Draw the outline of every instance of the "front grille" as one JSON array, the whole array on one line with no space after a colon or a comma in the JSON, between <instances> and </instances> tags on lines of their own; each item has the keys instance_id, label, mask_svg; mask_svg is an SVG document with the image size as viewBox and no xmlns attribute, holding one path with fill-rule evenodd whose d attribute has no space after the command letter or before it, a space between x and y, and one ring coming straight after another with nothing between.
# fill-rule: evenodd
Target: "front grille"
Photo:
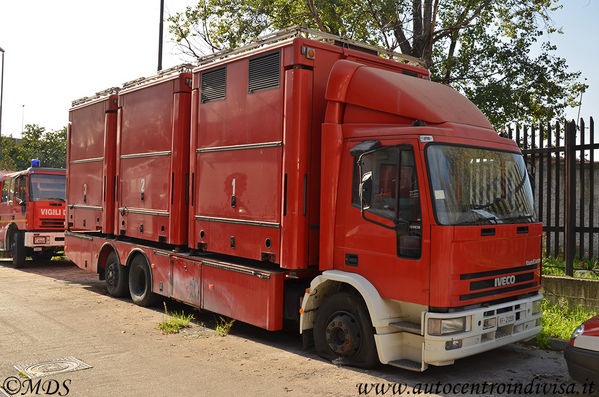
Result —
<instances>
[{"instance_id":1,"label":"front grille","mask_svg":"<svg viewBox=\"0 0 599 397\"><path fill-rule=\"evenodd\" d=\"M530 270L535 270L537 267L536 263L532 265L529 265L510 268L500 269L496 270L479 272L475 273L466 273L460 275L460 280L467 280L477 278L490 277L519 272Z\"/></svg>"},{"instance_id":2,"label":"front grille","mask_svg":"<svg viewBox=\"0 0 599 397\"><path fill-rule=\"evenodd\" d=\"M474 291L496 287L500 287L499 285L495 285L496 278L491 278L493 279L488 279L476 281L472 281L470 284L470 291ZM526 273L515 275L514 278L515 279L514 284L518 284L526 281L530 281L534 279L534 273L530 272L531 273Z\"/></svg>"},{"instance_id":3,"label":"front grille","mask_svg":"<svg viewBox=\"0 0 599 397\"><path fill-rule=\"evenodd\" d=\"M49 228L54 228L63 229L64 227L64 219L48 218L40 218L41 224L42 227Z\"/></svg>"},{"instance_id":4,"label":"front grille","mask_svg":"<svg viewBox=\"0 0 599 397\"><path fill-rule=\"evenodd\" d=\"M539 284L536 282L512 286L504 288L499 288L491 290L462 295L460 295L460 300L462 301L474 299L510 292L536 287Z\"/></svg>"},{"instance_id":5,"label":"front grille","mask_svg":"<svg viewBox=\"0 0 599 397\"><path fill-rule=\"evenodd\" d=\"M469 273L460 275L460 280L471 280L469 284L469 289L471 293L460 295L460 301L464 301L522 290L532 288L538 286L538 282L534 281L534 270L536 270L538 265L529 265L503 269L473 273Z\"/></svg>"}]
</instances>

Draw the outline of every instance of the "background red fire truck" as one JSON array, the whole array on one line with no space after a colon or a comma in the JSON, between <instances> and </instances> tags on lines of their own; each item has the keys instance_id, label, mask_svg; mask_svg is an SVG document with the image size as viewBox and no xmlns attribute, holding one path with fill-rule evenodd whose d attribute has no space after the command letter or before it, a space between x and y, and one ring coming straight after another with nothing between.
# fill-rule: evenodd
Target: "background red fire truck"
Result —
<instances>
[{"instance_id":1,"label":"background red fire truck","mask_svg":"<svg viewBox=\"0 0 599 397\"><path fill-rule=\"evenodd\" d=\"M3 172L0 176L1 199L0 204L0 248L4 254L13 258L13 266L22 267L27 256L31 256L35 259L49 259L64 247L66 174L64 169L46 168L41 168L38 160L32 160L32 166L26 170L17 172Z\"/></svg>"},{"instance_id":2,"label":"background red fire truck","mask_svg":"<svg viewBox=\"0 0 599 397\"><path fill-rule=\"evenodd\" d=\"M367 368L379 362L418 371L533 336L540 330L540 272L541 224L534 221L533 199L524 161L515 142L499 137L483 114L468 100L449 87L429 81L429 73L413 59L399 56L402 62L385 59L372 47L321 33L315 40L303 37L307 30L294 29L273 35L244 48L205 58L196 69L136 81L75 102L69 117L66 255L76 264L105 278L111 296L130 296L135 304L150 305L161 295L270 330L280 330L285 320L295 320L306 341L313 341L320 356Z\"/></svg>"}]
</instances>

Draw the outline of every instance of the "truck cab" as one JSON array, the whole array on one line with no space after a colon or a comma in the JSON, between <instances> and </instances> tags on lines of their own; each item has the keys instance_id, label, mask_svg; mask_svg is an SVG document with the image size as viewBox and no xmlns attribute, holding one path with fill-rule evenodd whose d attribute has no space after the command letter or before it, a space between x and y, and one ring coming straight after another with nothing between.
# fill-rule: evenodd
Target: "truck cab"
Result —
<instances>
[{"instance_id":1,"label":"truck cab","mask_svg":"<svg viewBox=\"0 0 599 397\"><path fill-rule=\"evenodd\" d=\"M64 169L48 168L39 167L39 162L33 161L33 166L23 171L4 173L1 177L0 220L0 250L7 256L12 257L14 267L22 267L27 256L31 256L35 259L49 259L64 246L64 239L66 175Z\"/></svg>"},{"instance_id":2,"label":"truck cab","mask_svg":"<svg viewBox=\"0 0 599 397\"><path fill-rule=\"evenodd\" d=\"M349 288L363 298L373 326L379 361L419 372L431 365L449 365L457 359L512 342L534 337L540 328L540 253L542 224L535 221L534 201L524 159L515 143L498 135L484 116L472 103L449 87L348 61L340 61L332 68L327 91L327 113L322 132L321 217L320 275L313 281L303 300L301 329L312 329L317 348L323 353L354 358L351 342L365 337L353 324L359 322L360 313L340 309L323 321L318 320L322 301Z\"/></svg>"}]
</instances>

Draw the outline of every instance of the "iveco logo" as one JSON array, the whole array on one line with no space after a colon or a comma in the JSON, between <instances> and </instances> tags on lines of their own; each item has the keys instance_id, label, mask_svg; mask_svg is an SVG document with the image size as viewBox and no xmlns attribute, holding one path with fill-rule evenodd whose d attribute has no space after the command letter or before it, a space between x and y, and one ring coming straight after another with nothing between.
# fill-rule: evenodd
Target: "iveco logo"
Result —
<instances>
[{"instance_id":1,"label":"iveco logo","mask_svg":"<svg viewBox=\"0 0 599 397\"><path fill-rule=\"evenodd\" d=\"M495 287L505 286L508 285L515 284L517 278L513 275L510 276L500 277L494 279L494 283Z\"/></svg>"}]
</instances>

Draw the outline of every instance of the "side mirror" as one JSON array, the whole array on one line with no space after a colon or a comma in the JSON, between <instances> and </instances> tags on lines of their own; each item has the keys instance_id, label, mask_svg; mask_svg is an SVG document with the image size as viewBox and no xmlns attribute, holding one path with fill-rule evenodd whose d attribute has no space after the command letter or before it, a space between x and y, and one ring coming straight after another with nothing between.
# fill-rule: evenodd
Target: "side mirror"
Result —
<instances>
[{"instance_id":1,"label":"side mirror","mask_svg":"<svg viewBox=\"0 0 599 397\"><path fill-rule=\"evenodd\" d=\"M371 207L372 193L372 170L363 174L360 185L360 197L362 210L369 209Z\"/></svg>"}]
</instances>

